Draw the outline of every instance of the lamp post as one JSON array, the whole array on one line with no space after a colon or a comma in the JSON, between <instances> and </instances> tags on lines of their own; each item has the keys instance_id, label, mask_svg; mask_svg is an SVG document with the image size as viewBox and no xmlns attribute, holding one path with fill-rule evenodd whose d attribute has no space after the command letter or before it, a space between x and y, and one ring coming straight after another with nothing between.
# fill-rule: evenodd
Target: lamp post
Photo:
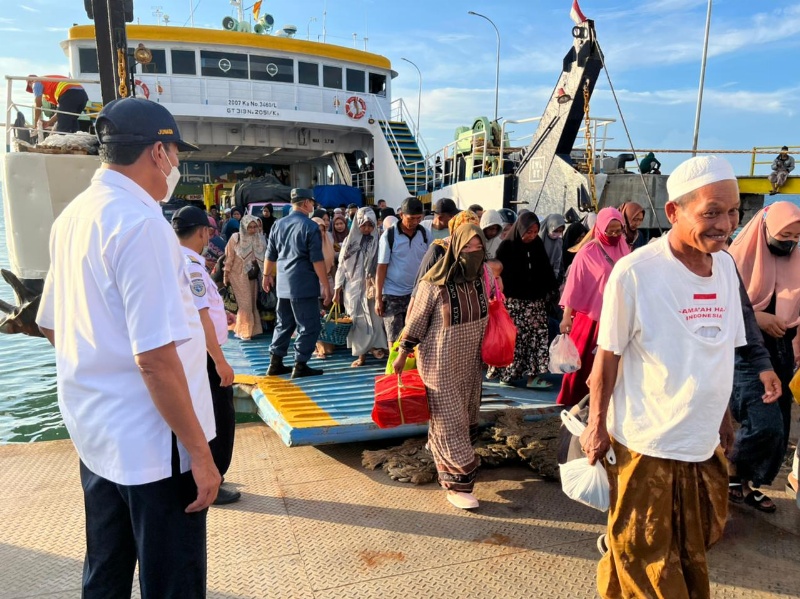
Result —
<instances>
[{"instance_id":1,"label":"lamp post","mask_svg":"<svg viewBox=\"0 0 800 599\"><path fill-rule=\"evenodd\" d=\"M498 28L490 18L482 14L472 11L468 11L468 14L480 17L488 21L492 25L495 30L497 39L496 64L495 102L494 121L496 122L498 118L498 105L499 83L500 57L500 36Z\"/></svg>"},{"instance_id":2,"label":"lamp post","mask_svg":"<svg viewBox=\"0 0 800 599\"><path fill-rule=\"evenodd\" d=\"M702 101L708 49L710 27L712 6L712 0L708 0L707 17L706 21L703 51L697 104L693 138L692 155L696 157L698 143Z\"/></svg>"},{"instance_id":3,"label":"lamp post","mask_svg":"<svg viewBox=\"0 0 800 599\"><path fill-rule=\"evenodd\" d=\"M422 86L422 79L421 72L417 65L409 59L405 58L400 59L407 62L413 66L417 70L419 79L418 102L416 124L415 138L419 138L420 122L421 96Z\"/></svg>"},{"instance_id":4,"label":"lamp post","mask_svg":"<svg viewBox=\"0 0 800 599\"><path fill-rule=\"evenodd\" d=\"M307 40L310 41L310 26L312 22L316 22L317 20L317 18L315 17L311 17L309 20L307 27Z\"/></svg>"}]
</instances>

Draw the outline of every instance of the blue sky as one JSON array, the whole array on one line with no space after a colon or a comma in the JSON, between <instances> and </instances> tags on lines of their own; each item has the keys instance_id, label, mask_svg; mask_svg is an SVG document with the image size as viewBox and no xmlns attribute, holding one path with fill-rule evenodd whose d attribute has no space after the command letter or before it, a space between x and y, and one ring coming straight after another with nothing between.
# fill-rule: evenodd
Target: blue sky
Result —
<instances>
[{"instance_id":1,"label":"blue sky","mask_svg":"<svg viewBox=\"0 0 800 599\"><path fill-rule=\"evenodd\" d=\"M468 9L492 17L501 34L499 115L511 120L540 115L560 71L561 59L571 43L569 12L572 0L406 0L400 4L383 0L328 0L263 1L262 11L274 14L277 26L292 22L298 29L298 37L315 39L322 33L323 13L327 6L327 41L352 47L355 32L359 49L367 37L369 50L388 57L399 76L394 81L394 98L403 96L413 116L417 112L418 74L401 56L416 62L422 73L421 133L430 151L451 141L456 126L470 124L475 116L494 114L496 36L489 22L467 14ZM800 4L789 0L715 0L699 145L701 149L745 149L767 145L800 145L800 120L797 106L800 89ZM582 12L596 21L598 37L636 148L691 148L707 0L655 0L634 3L617 0L581 0ZM0 22L0 74L64 73L65 61L60 45L72 23L88 23L80 0L25 0L4 9ZM157 22L152 9L159 4L173 26L188 23L190 0L133 0L136 15L144 25ZM195 25L217 27L223 17L234 11L226 0L195 0ZM591 104L593 116L619 118L603 74ZM608 130L614 147L628 146L619 122ZM749 158L732 159L740 175L749 170ZM665 154L659 157L668 169L684 158ZM530 134L533 126L516 126L514 135Z\"/></svg>"}]
</instances>

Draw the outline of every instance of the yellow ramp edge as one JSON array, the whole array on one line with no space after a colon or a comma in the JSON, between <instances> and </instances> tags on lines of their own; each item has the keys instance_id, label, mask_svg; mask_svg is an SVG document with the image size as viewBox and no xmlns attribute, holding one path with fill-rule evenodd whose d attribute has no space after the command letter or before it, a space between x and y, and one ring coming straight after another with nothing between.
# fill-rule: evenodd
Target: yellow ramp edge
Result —
<instances>
[{"instance_id":1,"label":"yellow ramp edge","mask_svg":"<svg viewBox=\"0 0 800 599\"><path fill-rule=\"evenodd\" d=\"M333 418L299 387L289 380L273 377L236 374L234 383L239 384L257 386L263 393L275 410L281 414L288 424L294 428L309 428L331 426L335 426L339 423Z\"/></svg>"},{"instance_id":2,"label":"yellow ramp edge","mask_svg":"<svg viewBox=\"0 0 800 599\"><path fill-rule=\"evenodd\" d=\"M737 177L739 186L740 193L762 194L767 195L771 189L771 185L766 176L743 176ZM787 178L785 185L780 188L780 193L774 196L775 200L780 199L780 194L800 194L800 177L796 176L791 176Z\"/></svg>"}]
</instances>

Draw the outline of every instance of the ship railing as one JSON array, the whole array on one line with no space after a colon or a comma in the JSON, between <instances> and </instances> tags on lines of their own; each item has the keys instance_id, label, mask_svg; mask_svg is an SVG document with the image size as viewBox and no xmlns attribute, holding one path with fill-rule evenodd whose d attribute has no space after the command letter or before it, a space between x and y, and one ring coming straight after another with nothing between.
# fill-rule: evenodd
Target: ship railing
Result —
<instances>
[{"instance_id":1,"label":"ship railing","mask_svg":"<svg viewBox=\"0 0 800 599\"><path fill-rule=\"evenodd\" d=\"M14 88L15 82L25 82L29 81L40 82L58 82L84 84L100 84L99 80L87 79L20 76L12 76L6 75L6 106L5 139L7 151L13 151L12 139L15 131L22 130L34 132L38 124L33 122L33 127L18 127L14 125L16 118L16 112L26 108L31 108L31 121L34 113L35 104L14 100ZM41 110L56 114L71 114L79 117L85 112L75 113L60 111L55 107ZM48 131L52 134L58 134L62 132Z\"/></svg>"},{"instance_id":2,"label":"ship railing","mask_svg":"<svg viewBox=\"0 0 800 599\"><path fill-rule=\"evenodd\" d=\"M755 171L758 166L764 165L771 166L775 156L782 151L782 146L759 146L753 148L751 157L750 174L751 177L755 175ZM800 153L800 146L787 146L789 155ZM773 157L766 160L758 160L758 155L769 155Z\"/></svg>"}]
</instances>

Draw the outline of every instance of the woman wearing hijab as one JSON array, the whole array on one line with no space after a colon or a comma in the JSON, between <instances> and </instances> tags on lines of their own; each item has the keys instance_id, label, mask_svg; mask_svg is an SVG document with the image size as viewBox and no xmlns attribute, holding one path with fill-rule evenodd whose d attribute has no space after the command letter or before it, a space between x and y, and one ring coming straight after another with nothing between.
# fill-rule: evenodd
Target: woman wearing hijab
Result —
<instances>
[{"instance_id":1,"label":"woman wearing hijab","mask_svg":"<svg viewBox=\"0 0 800 599\"><path fill-rule=\"evenodd\" d=\"M326 223L321 217L315 217L311 219L318 225L322 240L322 248L325 270L328 276L330 286L333 287L333 278L335 273L336 257L333 243L331 238L327 233Z\"/></svg>"},{"instance_id":2,"label":"woman wearing hijab","mask_svg":"<svg viewBox=\"0 0 800 599\"><path fill-rule=\"evenodd\" d=\"M505 223L499 211L491 209L484 211L480 219L480 226L487 240L487 244L486 251L488 260L494 259L498 248L503 239L503 232Z\"/></svg>"},{"instance_id":3,"label":"woman wearing hijab","mask_svg":"<svg viewBox=\"0 0 800 599\"><path fill-rule=\"evenodd\" d=\"M346 218L341 214L336 214L332 220L332 234L334 249L337 256L341 250L342 245L349 234L349 231Z\"/></svg>"},{"instance_id":4,"label":"woman wearing hijab","mask_svg":"<svg viewBox=\"0 0 800 599\"><path fill-rule=\"evenodd\" d=\"M273 205L270 203L268 203L263 206L261 220L265 239L269 240L269 236L272 227L277 220L273 213L274 211Z\"/></svg>"},{"instance_id":5,"label":"woman wearing hijab","mask_svg":"<svg viewBox=\"0 0 800 599\"><path fill-rule=\"evenodd\" d=\"M377 262L378 239L376 214L368 207L361 207L356 214L355 225L343 245L336 274L334 301L343 305L346 312L352 319L352 326L348 335L348 345L356 359L350 366L355 367L363 366L366 361L366 355L370 350L377 359L385 359L387 344L385 329L381 319L375 311L374 284Z\"/></svg>"},{"instance_id":6,"label":"woman wearing hijab","mask_svg":"<svg viewBox=\"0 0 800 599\"><path fill-rule=\"evenodd\" d=\"M563 246L562 239L566 226L565 218L559 214L550 214L541 223L539 235L544 244L545 250L550 260L556 279L560 283L563 277L562 264L562 256Z\"/></svg>"},{"instance_id":7,"label":"woman wearing hijab","mask_svg":"<svg viewBox=\"0 0 800 599\"><path fill-rule=\"evenodd\" d=\"M230 218L224 226L222 233L223 237L228 240L240 230L240 222L244 212L242 208L236 206L231 209Z\"/></svg>"},{"instance_id":8,"label":"woman wearing hijab","mask_svg":"<svg viewBox=\"0 0 800 599\"><path fill-rule=\"evenodd\" d=\"M562 253L562 264L563 272L566 274L572 263L577 252L577 247L588 233L589 229L581 222L574 222L567 227L563 236Z\"/></svg>"},{"instance_id":9,"label":"woman wearing hijab","mask_svg":"<svg viewBox=\"0 0 800 599\"><path fill-rule=\"evenodd\" d=\"M729 470L730 475L729 499L737 504L742 502L761 511L774 512L776 507L772 500L758 490L761 485L771 485L784 460L789 437L792 397L788 384L800 360L797 351L797 327L800 322L800 256L796 249L800 234L800 207L788 202L777 202L758 212L736 237L729 250L736 263L751 302L775 371L782 383L783 393L776 403L765 404L756 388L760 384L759 373L737 352L735 361L734 386L730 404L732 415L742 426L737 432ZM797 472L793 471L789 482L797 489Z\"/></svg>"},{"instance_id":10,"label":"woman wearing hijab","mask_svg":"<svg viewBox=\"0 0 800 599\"><path fill-rule=\"evenodd\" d=\"M522 211L508 237L499 246L496 257L502 264L502 279L506 300L506 307L517 328L516 344L513 364L503 369L490 368L487 375L491 379L500 376L501 383L512 385L514 380L526 375L528 388L548 389L553 385L539 376L548 371L548 322L546 308L546 296L557 288L557 282L543 243L539 236L539 219L533 212Z\"/></svg>"},{"instance_id":11,"label":"woman wearing hijab","mask_svg":"<svg viewBox=\"0 0 800 599\"><path fill-rule=\"evenodd\" d=\"M437 469L439 484L447 490L447 500L460 509L478 508L478 500L472 495L478 464L472 444L476 439L481 392L481 346L488 317L488 300L482 277L485 241L482 231L477 226L464 224L456 229L444 257L423 277L401 338L399 355L393 364L395 372L402 372L408 355L418 345L417 366L427 389L430 411L429 444Z\"/></svg>"},{"instance_id":12,"label":"woman wearing hijab","mask_svg":"<svg viewBox=\"0 0 800 599\"><path fill-rule=\"evenodd\" d=\"M641 205L635 202L625 202L618 208L623 217L623 223L627 245L631 251L643 246L646 244L644 237L638 230L643 222L645 215L645 210Z\"/></svg>"},{"instance_id":13,"label":"woman wearing hijab","mask_svg":"<svg viewBox=\"0 0 800 599\"><path fill-rule=\"evenodd\" d=\"M225 248L224 285L231 285L238 307L234 332L240 339L247 340L263 332L261 320L257 307L258 284L260 279L259 272L263 272L266 247L263 236L258 229L258 218L247 214L242 218L239 232L233 233Z\"/></svg>"},{"instance_id":14,"label":"woman wearing hijab","mask_svg":"<svg viewBox=\"0 0 800 599\"><path fill-rule=\"evenodd\" d=\"M598 213L591 240L578 251L568 275L560 303L564 310L560 333L569 334L580 355L581 367L578 371L564 375L557 403L561 405L571 406L576 404L588 393L587 380L592 368L598 337L598 325L602 304L603 292L614 265L620 258L630 253L624 237L623 216L617 209L608 207Z\"/></svg>"}]
</instances>

